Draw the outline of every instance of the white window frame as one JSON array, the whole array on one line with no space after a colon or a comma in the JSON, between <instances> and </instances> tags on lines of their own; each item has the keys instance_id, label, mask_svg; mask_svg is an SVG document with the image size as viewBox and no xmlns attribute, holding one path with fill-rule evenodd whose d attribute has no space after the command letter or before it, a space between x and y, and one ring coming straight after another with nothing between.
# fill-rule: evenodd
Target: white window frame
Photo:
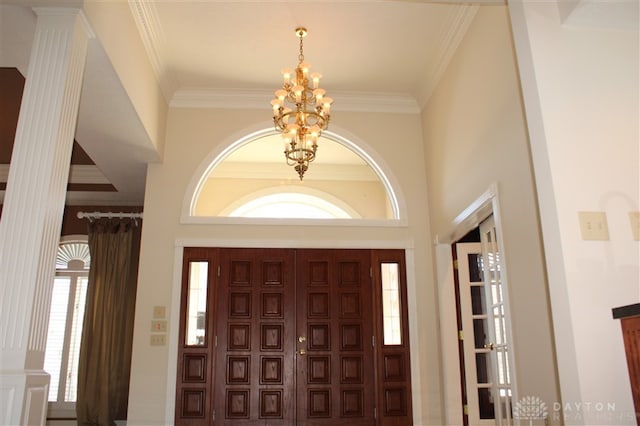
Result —
<instances>
[{"instance_id":1,"label":"white window frame","mask_svg":"<svg viewBox=\"0 0 640 426\"><path fill-rule=\"evenodd\" d=\"M69 261L69 268L63 269L56 267L55 277L70 277L70 283L69 296L67 300L67 307L63 348L60 367L57 401L48 401L48 412L47 417L51 419L76 419L76 402L64 401L68 374L67 370L70 351L71 337L71 329L74 313L74 308L78 283L81 278L88 278L89 270L87 266L74 263L80 259L81 253L67 253L67 258ZM73 235L62 238L59 246L58 255L59 260L61 253L61 248L66 245L73 244L88 244L88 237L85 235ZM86 249L88 253L88 245Z\"/></svg>"}]
</instances>

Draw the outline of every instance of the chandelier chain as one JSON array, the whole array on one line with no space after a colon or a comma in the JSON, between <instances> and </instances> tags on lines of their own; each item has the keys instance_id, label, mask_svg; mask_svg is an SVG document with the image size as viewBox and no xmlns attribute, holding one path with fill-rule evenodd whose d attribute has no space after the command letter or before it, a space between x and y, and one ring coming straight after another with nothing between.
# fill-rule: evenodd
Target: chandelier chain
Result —
<instances>
[{"instance_id":1,"label":"chandelier chain","mask_svg":"<svg viewBox=\"0 0 640 426\"><path fill-rule=\"evenodd\" d=\"M304 62L303 45L303 36L302 33L299 37L300 41L299 42L299 56L298 54L299 63L303 63Z\"/></svg>"}]
</instances>

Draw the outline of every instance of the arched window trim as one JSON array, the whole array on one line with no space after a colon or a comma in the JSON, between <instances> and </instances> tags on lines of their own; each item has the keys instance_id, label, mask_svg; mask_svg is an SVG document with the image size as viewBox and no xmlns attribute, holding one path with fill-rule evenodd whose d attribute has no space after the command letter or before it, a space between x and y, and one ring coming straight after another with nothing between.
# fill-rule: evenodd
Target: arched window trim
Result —
<instances>
[{"instance_id":1,"label":"arched window trim","mask_svg":"<svg viewBox=\"0 0 640 426\"><path fill-rule=\"evenodd\" d=\"M341 129L334 129L338 132L328 131L323 132L324 136L333 141L341 144L361 156L374 171L381 181L384 187L392 209L393 219L336 219L329 221L322 219L290 219L285 222L278 219L260 218L237 218L217 216L198 216L194 214L197 202L205 182L212 170L234 151L255 140L275 133L270 123L252 127L233 135L217 146L200 164L193 175L185 193L182 207L181 224L243 224L270 225L274 224L299 225L375 226L386 227L406 226L407 222L405 201L399 185L384 160L362 141Z\"/></svg>"}]
</instances>

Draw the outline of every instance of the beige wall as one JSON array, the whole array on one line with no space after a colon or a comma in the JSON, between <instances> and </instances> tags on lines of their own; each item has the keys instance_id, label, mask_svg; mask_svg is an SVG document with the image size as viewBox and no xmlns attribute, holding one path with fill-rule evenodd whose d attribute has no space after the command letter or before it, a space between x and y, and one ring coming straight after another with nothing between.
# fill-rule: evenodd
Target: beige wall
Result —
<instances>
[{"instance_id":1,"label":"beige wall","mask_svg":"<svg viewBox=\"0 0 640 426\"><path fill-rule=\"evenodd\" d=\"M386 226L281 226L217 224L181 224L180 219L186 191L202 161L223 144L231 145L231 135L243 136L265 121L265 111L197 109L170 109L167 128L165 162L149 166L147 182L139 277L128 419L130 424L168 424L172 422L176 362L178 307L180 266L176 258L182 244L215 245L245 245L317 247L407 247L410 326L415 424L441 424L440 391L435 299L427 212L426 181L424 170L420 119L419 115L335 112L331 128L336 133L340 128L356 145L360 142L375 151L373 157L384 163L382 168L391 171L390 180L398 185L397 189L404 202L406 225ZM170 326L167 346L149 346L150 323L154 306L167 306ZM402 157L408 151L415 155ZM158 408L167 406L166 412Z\"/></svg>"},{"instance_id":2,"label":"beige wall","mask_svg":"<svg viewBox=\"0 0 640 426\"><path fill-rule=\"evenodd\" d=\"M563 10L568 22L561 21L558 2L513 2L511 7L514 32L521 71L541 213L555 334L562 395L567 424L632 424L634 412L619 322L612 319L611 308L640 301L640 259L638 242L633 240L628 213L639 210L640 185L639 160L639 74L638 2L576 2L574 10ZM609 241L586 241L581 238L578 211L598 211L606 213L609 230ZM596 408L597 403L605 405L601 411Z\"/></svg>"},{"instance_id":3,"label":"beige wall","mask_svg":"<svg viewBox=\"0 0 640 426\"><path fill-rule=\"evenodd\" d=\"M558 400L552 333L535 191L530 163L528 142L523 115L518 76L511 39L508 10L504 7L480 7L474 20L422 115L426 146L427 177L432 231L440 241L451 242L449 237L459 229L453 222L457 216L495 183L498 189L503 243L515 362L514 375L517 381L515 397L536 396L549 402ZM439 280L452 285L451 271L438 271ZM444 353L444 362L457 364L456 353ZM440 306L441 313L451 312L455 306ZM444 371L455 371L448 365Z\"/></svg>"}]
</instances>

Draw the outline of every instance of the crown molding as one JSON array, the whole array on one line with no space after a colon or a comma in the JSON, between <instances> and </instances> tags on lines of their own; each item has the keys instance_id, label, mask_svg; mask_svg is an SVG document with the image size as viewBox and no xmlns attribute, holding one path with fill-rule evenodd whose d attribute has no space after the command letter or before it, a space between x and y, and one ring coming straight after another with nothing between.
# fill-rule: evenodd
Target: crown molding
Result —
<instances>
[{"instance_id":1,"label":"crown molding","mask_svg":"<svg viewBox=\"0 0 640 426\"><path fill-rule=\"evenodd\" d=\"M423 80L423 84L418 91L418 104L421 108L425 106L443 75L460 43L463 39L480 6L477 5L461 4L451 8L450 12L447 17L447 21L441 27L443 30L439 38L439 47L437 55L434 59L434 65L431 69L428 78Z\"/></svg>"},{"instance_id":2,"label":"crown molding","mask_svg":"<svg viewBox=\"0 0 640 426\"><path fill-rule=\"evenodd\" d=\"M158 81L164 97L167 102L171 99L174 90L177 85L171 74L167 72L163 58L164 56L163 48L165 45L165 37L154 2L150 1L136 0L128 0L130 9L153 70Z\"/></svg>"},{"instance_id":3,"label":"crown molding","mask_svg":"<svg viewBox=\"0 0 640 426\"><path fill-rule=\"evenodd\" d=\"M273 90L218 89L194 89L177 90L170 102L170 108L210 108L233 109L263 109L267 107L273 97ZM331 109L335 111L370 112L403 113L416 114L420 113L420 108L415 98L401 94L343 92L331 93L335 101Z\"/></svg>"}]
</instances>

